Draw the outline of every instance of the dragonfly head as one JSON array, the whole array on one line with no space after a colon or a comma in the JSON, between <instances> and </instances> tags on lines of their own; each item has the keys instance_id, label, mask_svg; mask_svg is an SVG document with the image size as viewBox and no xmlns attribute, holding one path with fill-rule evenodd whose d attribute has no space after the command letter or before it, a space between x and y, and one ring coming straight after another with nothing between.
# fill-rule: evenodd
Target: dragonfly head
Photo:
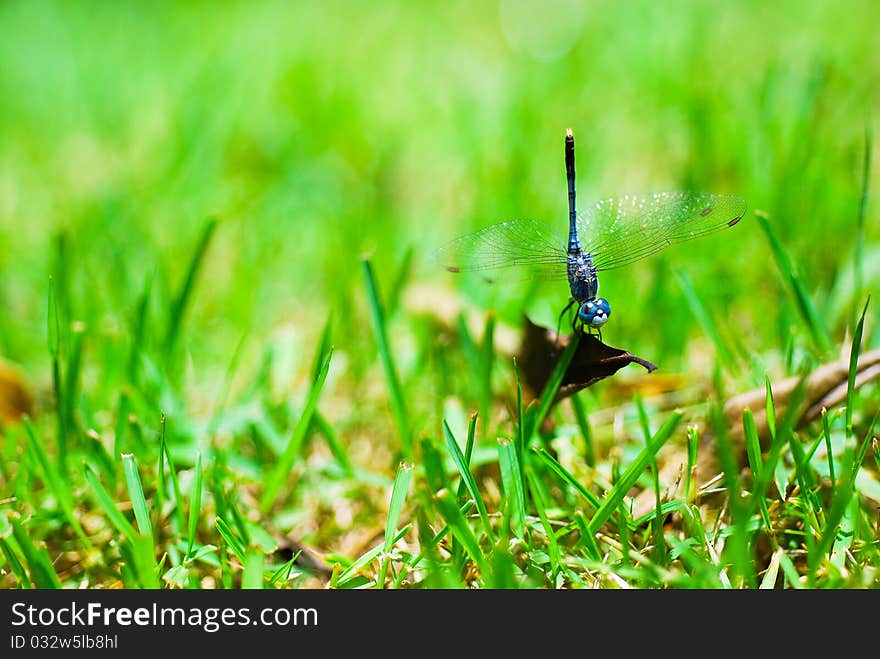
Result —
<instances>
[{"instance_id":1,"label":"dragonfly head","mask_svg":"<svg viewBox=\"0 0 880 659\"><path fill-rule=\"evenodd\" d=\"M603 298L597 298L590 301L584 302L578 310L578 317L580 321L589 326L596 328L600 327L606 323L611 313L610 306L607 300Z\"/></svg>"}]
</instances>

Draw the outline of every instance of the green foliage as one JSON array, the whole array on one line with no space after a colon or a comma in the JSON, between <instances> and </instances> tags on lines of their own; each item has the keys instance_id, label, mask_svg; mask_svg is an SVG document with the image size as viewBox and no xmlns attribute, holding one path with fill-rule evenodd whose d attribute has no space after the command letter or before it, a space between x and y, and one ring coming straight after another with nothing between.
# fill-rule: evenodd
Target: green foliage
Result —
<instances>
[{"instance_id":1,"label":"green foliage","mask_svg":"<svg viewBox=\"0 0 880 659\"><path fill-rule=\"evenodd\" d=\"M231 3L218 12L209 4L4 2L0 16L0 358L15 362L34 403L23 421L7 418L6 389L0 389L0 588L422 588L877 588L880 449L875 438L880 391L858 361L879 347L872 295L880 281L880 224L876 220L876 46L877 2L734 4L720 14L708 3L637 0L537 18L508 3L401 4L391 13L360 3ZM501 278L492 285L432 264L431 251L453 237L505 219L534 217L564 230L566 203L562 146L567 126L577 137L579 206L607 196L678 188L740 194L750 209L736 227L600 276L614 311L602 339L660 365L650 376L632 366L561 403L557 400L577 339L539 383L518 347L524 315L553 328L569 294L564 283ZM844 374L815 411L811 375L846 354ZM730 411L724 404L749 391L749 405Z\"/></svg>"}]
</instances>

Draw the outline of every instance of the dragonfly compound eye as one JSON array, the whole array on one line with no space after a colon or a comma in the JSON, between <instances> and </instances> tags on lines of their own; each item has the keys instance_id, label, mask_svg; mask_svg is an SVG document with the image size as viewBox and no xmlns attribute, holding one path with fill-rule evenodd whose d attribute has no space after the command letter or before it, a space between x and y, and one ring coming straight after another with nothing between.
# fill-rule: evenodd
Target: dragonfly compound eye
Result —
<instances>
[{"instance_id":1,"label":"dragonfly compound eye","mask_svg":"<svg viewBox=\"0 0 880 659\"><path fill-rule=\"evenodd\" d=\"M578 312L578 318L586 325L593 327L600 327L606 323L611 313L610 306L607 300L603 298L598 298L594 300L585 302L580 308Z\"/></svg>"}]
</instances>

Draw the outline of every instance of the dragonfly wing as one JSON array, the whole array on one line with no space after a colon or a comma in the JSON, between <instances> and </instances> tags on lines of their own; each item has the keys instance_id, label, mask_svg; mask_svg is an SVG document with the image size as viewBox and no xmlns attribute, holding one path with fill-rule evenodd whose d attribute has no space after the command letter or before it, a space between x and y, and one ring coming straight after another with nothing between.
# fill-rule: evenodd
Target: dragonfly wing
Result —
<instances>
[{"instance_id":1,"label":"dragonfly wing","mask_svg":"<svg viewBox=\"0 0 880 659\"><path fill-rule=\"evenodd\" d=\"M592 254L595 267L600 271L626 266L658 252L670 246L698 238L735 225L743 216L746 210L746 203L740 196L687 192L665 192L648 195L630 195L604 200L578 218L578 230L582 246Z\"/></svg>"},{"instance_id":2,"label":"dragonfly wing","mask_svg":"<svg viewBox=\"0 0 880 659\"><path fill-rule=\"evenodd\" d=\"M435 251L434 260L451 272L480 272L487 280L499 277L498 271L503 271L505 278L565 279L567 275L565 244L558 235L541 222L533 220L514 220L493 225L456 239Z\"/></svg>"}]
</instances>

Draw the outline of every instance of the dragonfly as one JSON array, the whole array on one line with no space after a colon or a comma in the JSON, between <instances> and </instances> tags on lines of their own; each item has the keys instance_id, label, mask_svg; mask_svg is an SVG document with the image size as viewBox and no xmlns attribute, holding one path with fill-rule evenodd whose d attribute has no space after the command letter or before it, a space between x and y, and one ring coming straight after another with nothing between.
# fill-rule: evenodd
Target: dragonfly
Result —
<instances>
[{"instance_id":1,"label":"dragonfly","mask_svg":"<svg viewBox=\"0 0 880 659\"><path fill-rule=\"evenodd\" d=\"M544 222L527 218L501 222L455 239L436 251L435 259L450 272L475 272L490 281L511 281L518 279L568 280L570 299L560 315L560 320L575 304L578 308L572 324L574 330L597 331L601 340L601 328L609 319L612 307L604 297L598 297L599 273L629 266L670 246L699 238L736 225L745 215L746 203L741 196L694 192L662 192L644 195L625 195L600 201L580 215L576 207L574 134L569 128L565 137L565 157L569 213L567 242Z\"/></svg>"}]
</instances>

